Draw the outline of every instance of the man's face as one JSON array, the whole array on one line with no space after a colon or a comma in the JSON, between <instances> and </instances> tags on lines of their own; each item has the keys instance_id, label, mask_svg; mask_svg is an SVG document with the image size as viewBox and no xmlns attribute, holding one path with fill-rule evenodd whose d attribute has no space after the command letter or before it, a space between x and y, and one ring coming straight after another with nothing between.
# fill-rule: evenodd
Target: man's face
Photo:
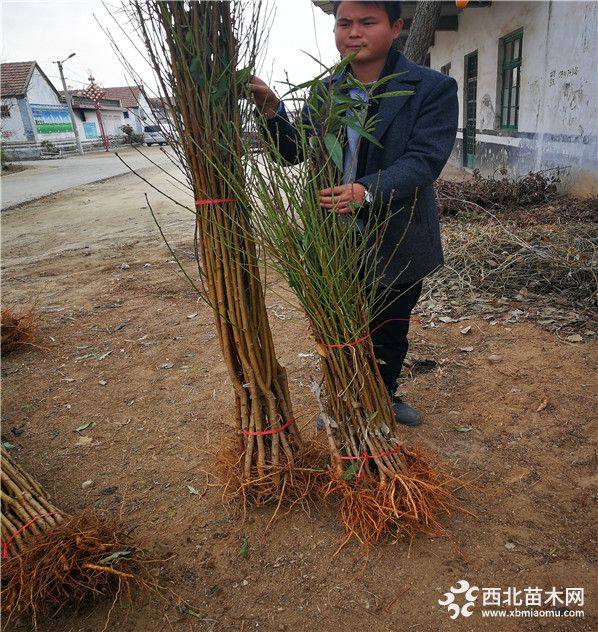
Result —
<instances>
[{"instance_id":1,"label":"man's face","mask_svg":"<svg viewBox=\"0 0 598 632\"><path fill-rule=\"evenodd\" d=\"M400 19L391 25L387 13L382 6L374 5L369 2L349 1L343 1L338 7L335 25L335 38L337 49L343 57L360 50L354 58L356 62L369 62L385 59L394 39L400 34L404 22Z\"/></svg>"}]
</instances>

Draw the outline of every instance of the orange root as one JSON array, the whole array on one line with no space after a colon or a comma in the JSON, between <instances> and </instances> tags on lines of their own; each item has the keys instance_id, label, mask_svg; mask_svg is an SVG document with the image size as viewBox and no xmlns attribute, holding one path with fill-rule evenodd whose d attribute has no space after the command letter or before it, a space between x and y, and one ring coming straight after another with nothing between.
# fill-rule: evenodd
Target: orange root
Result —
<instances>
[{"instance_id":1,"label":"orange root","mask_svg":"<svg viewBox=\"0 0 598 632\"><path fill-rule=\"evenodd\" d=\"M224 483L223 498L228 502L240 501L244 513L250 507L257 507L276 503L277 509L283 505L290 508L298 504L307 510L312 503L321 498L322 483L329 478L328 472L329 454L319 444L307 442L296 454L292 463L286 460L279 466L266 466L264 474L260 475L254 465L250 479L246 477L243 469L244 453L239 454L236 446L228 445L219 453L218 464L221 478Z\"/></svg>"},{"instance_id":2,"label":"orange root","mask_svg":"<svg viewBox=\"0 0 598 632\"><path fill-rule=\"evenodd\" d=\"M440 522L441 517L451 515L455 510L464 511L454 495L455 488L464 486L463 480L451 476L438 464L432 464L429 457L418 451L406 451L407 471L401 474L397 473L392 479L384 483L373 477L351 480L336 476L325 485L322 491L323 498L339 502L341 521L347 533L337 552L354 538L367 547L376 544L381 538L388 537L395 541L405 536L411 539L420 533L439 537L447 532Z\"/></svg>"},{"instance_id":3,"label":"orange root","mask_svg":"<svg viewBox=\"0 0 598 632\"><path fill-rule=\"evenodd\" d=\"M139 553L117 528L115 522L105 522L92 513L67 518L56 527L29 540L21 553L9 556L2 564L2 584L3 588L2 611L8 621L22 614L30 615L36 628L38 616L53 616L66 606L78 606L87 601L95 601L107 595L117 595L130 601L132 587L150 587L143 577L149 578L149 572L141 563Z\"/></svg>"},{"instance_id":4,"label":"orange root","mask_svg":"<svg viewBox=\"0 0 598 632\"><path fill-rule=\"evenodd\" d=\"M33 342L35 338L37 328L35 312L35 305L29 311L18 313L12 308L3 308L0 313L1 354L4 355L28 345L35 346Z\"/></svg>"}]
</instances>

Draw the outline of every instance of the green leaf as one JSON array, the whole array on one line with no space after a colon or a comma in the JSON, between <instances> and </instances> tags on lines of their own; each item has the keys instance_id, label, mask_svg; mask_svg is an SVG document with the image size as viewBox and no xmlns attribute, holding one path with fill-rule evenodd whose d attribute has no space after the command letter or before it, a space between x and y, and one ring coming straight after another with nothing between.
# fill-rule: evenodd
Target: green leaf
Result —
<instances>
[{"instance_id":1,"label":"green leaf","mask_svg":"<svg viewBox=\"0 0 598 632\"><path fill-rule=\"evenodd\" d=\"M249 542L248 538L244 535L243 540L238 552L237 557L244 557L248 551L249 547Z\"/></svg>"},{"instance_id":2,"label":"green leaf","mask_svg":"<svg viewBox=\"0 0 598 632\"><path fill-rule=\"evenodd\" d=\"M14 444L11 443L7 441L2 441L2 446L7 450L13 449L15 447Z\"/></svg>"},{"instance_id":3,"label":"green leaf","mask_svg":"<svg viewBox=\"0 0 598 632\"><path fill-rule=\"evenodd\" d=\"M379 411L375 411L372 413L367 415L367 422L369 422L376 418L378 414Z\"/></svg>"},{"instance_id":4,"label":"green leaf","mask_svg":"<svg viewBox=\"0 0 598 632\"><path fill-rule=\"evenodd\" d=\"M190 65L189 71L193 79L203 88L204 84L203 78L200 71L200 63L199 58L195 57L192 61Z\"/></svg>"},{"instance_id":5,"label":"green leaf","mask_svg":"<svg viewBox=\"0 0 598 632\"><path fill-rule=\"evenodd\" d=\"M341 477L346 480L350 480L354 478L359 469L359 463L355 462L357 463L352 463L348 468L347 467L341 476Z\"/></svg>"},{"instance_id":6,"label":"green leaf","mask_svg":"<svg viewBox=\"0 0 598 632\"><path fill-rule=\"evenodd\" d=\"M356 131L363 137L378 147L382 147L382 144L359 123L352 119L347 117L346 122L347 126L350 127Z\"/></svg>"},{"instance_id":7,"label":"green leaf","mask_svg":"<svg viewBox=\"0 0 598 632\"><path fill-rule=\"evenodd\" d=\"M394 79L399 76L407 73L407 71L402 71L404 72L390 74L383 77L374 83L370 88L371 92L375 90L382 85Z\"/></svg>"},{"instance_id":8,"label":"green leaf","mask_svg":"<svg viewBox=\"0 0 598 632\"><path fill-rule=\"evenodd\" d=\"M90 422L86 422L77 427L75 430L77 432L84 430L90 427L92 427L97 423L94 421L88 421Z\"/></svg>"},{"instance_id":9,"label":"green leaf","mask_svg":"<svg viewBox=\"0 0 598 632\"><path fill-rule=\"evenodd\" d=\"M183 611L187 614L195 617L202 620L203 622L203 616L199 613L187 607Z\"/></svg>"},{"instance_id":10,"label":"green leaf","mask_svg":"<svg viewBox=\"0 0 598 632\"><path fill-rule=\"evenodd\" d=\"M399 96L409 96L414 94L415 92L412 90L400 90L398 91L393 91L384 93L377 95L372 98L381 98Z\"/></svg>"},{"instance_id":11,"label":"green leaf","mask_svg":"<svg viewBox=\"0 0 598 632\"><path fill-rule=\"evenodd\" d=\"M127 550L122 550L124 551L119 551L115 552L110 555L99 560L99 564L105 564L112 565L112 563L117 561L121 558L131 554L131 551Z\"/></svg>"},{"instance_id":12,"label":"green leaf","mask_svg":"<svg viewBox=\"0 0 598 632\"><path fill-rule=\"evenodd\" d=\"M198 495L199 495L199 493L197 489L191 485L187 485L187 488L191 494Z\"/></svg>"},{"instance_id":13,"label":"green leaf","mask_svg":"<svg viewBox=\"0 0 598 632\"><path fill-rule=\"evenodd\" d=\"M464 426L458 426L454 428L457 432L469 432L473 430L473 428L472 427Z\"/></svg>"},{"instance_id":14,"label":"green leaf","mask_svg":"<svg viewBox=\"0 0 598 632\"><path fill-rule=\"evenodd\" d=\"M249 82L253 74L251 67L244 67L246 68L239 69L236 73L236 82L244 86Z\"/></svg>"},{"instance_id":15,"label":"green leaf","mask_svg":"<svg viewBox=\"0 0 598 632\"><path fill-rule=\"evenodd\" d=\"M330 133L326 133L324 137L324 143L331 159L336 166L341 172L343 169L343 155L342 148L340 142L337 137Z\"/></svg>"}]
</instances>

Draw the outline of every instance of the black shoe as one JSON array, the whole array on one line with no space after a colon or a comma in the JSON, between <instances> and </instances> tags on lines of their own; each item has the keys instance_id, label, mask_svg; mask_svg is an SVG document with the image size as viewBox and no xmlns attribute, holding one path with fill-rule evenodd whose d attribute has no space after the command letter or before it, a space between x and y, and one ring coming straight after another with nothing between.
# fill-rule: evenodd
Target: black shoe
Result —
<instances>
[{"instance_id":1,"label":"black shoe","mask_svg":"<svg viewBox=\"0 0 598 632\"><path fill-rule=\"evenodd\" d=\"M395 414L395 418L397 422L410 427L419 426L422 422L422 417L420 413L399 398L394 398L392 404L393 409Z\"/></svg>"}]
</instances>

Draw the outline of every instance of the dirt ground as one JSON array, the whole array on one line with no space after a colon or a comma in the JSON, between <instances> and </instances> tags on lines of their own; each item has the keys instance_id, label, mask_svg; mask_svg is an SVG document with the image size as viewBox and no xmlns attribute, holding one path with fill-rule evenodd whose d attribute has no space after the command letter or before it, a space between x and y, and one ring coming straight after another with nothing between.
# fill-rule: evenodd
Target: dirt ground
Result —
<instances>
[{"instance_id":1,"label":"dirt ground","mask_svg":"<svg viewBox=\"0 0 598 632\"><path fill-rule=\"evenodd\" d=\"M124 524L140 545L162 560L159 580L191 603L196 616L154 598L142 604L116 605L107 623L109 603L43 623L41 630L62 632L131 631L323 631L562 630L597 630L595 501L596 497L596 343L571 343L531 322L511 323L456 311L470 319L427 328L424 321L413 325L410 358L436 360L433 370L406 373L403 391L425 414L425 423L417 429L405 429L405 441L439 454L455 473L468 475L480 489L460 493L464 504L475 516L457 514L445 521L449 537L377 546L367 554L353 544L334 556L342 535L333 506L308 514L295 510L265 531L273 510L252 511L244 523L223 504L214 471L215 454L231 433L232 395L208 308L198 301L155 229L143 195L145 189L184 266L193 270L190 215L163 200L132 174L63 193L2 213L3 305L38 306L40 346L6 357L2 363L3 439L14 445L11 454L47 488L56 504L71 513L87 506L113 513L122 510ZM585 588L585 618L485 619L477 603L472 616L452 621L437 601L462 578L480 587ZM280 359L288 369L295 409L307 435L312 434L317 404L308 386L318 374L317 360L304 317L282 282L269 278L267 303ZM154 171L148 174L182 201L186 196ZM244 537L250 542L246 555L238 556ZM25 631L29 626L21 621L11 628Z\"/></svg>"}]
</instances>

